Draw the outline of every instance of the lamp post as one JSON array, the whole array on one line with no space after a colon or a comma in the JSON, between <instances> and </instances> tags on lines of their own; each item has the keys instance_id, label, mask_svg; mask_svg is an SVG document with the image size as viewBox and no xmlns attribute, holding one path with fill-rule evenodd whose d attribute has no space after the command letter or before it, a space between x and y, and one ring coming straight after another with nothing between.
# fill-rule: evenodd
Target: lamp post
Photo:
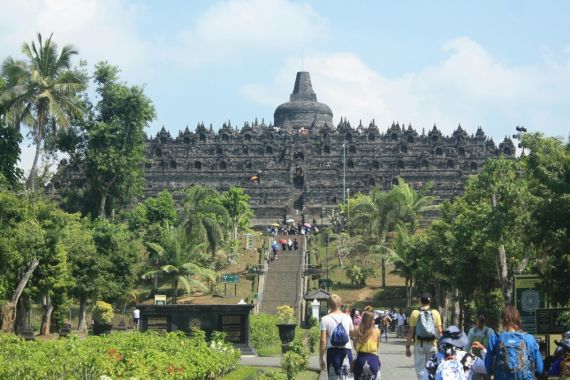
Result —
<instances>
[{"instance_id":1,"label":"lamp post","mask_svg":"<svg viewBox=\"0 0 570 380\"><path fill-rule=\"evenodd\" d=\"M517 134L513 134L512 137L515 139L519 141L518 148L522 148L521 156L522 155L524 155L524 147L522 144L522 137L527 131L526 127L522 126L516 126L516 128Z\"/></svg>"},{"instance_id":2,"label":"lamp post","mask_svg":"<svg viewBox=\"0 0 570 380\"><path fill-rule=\"evenodd\" d=\"M349 188L346 189L347 203L347 223L348 225L350 214L350 208L349 204L350 190Z\"/></svg>"},{"instance_id":3,"label":"lamp post","mask_svg":"<svg viewBox=\"0 0 570 380\"><path fill-rule=\"evenodd\" d=\"M343 204L346 200L346 143L343 143L342 148L343 146Z\"/></svg>"}]
</instances>

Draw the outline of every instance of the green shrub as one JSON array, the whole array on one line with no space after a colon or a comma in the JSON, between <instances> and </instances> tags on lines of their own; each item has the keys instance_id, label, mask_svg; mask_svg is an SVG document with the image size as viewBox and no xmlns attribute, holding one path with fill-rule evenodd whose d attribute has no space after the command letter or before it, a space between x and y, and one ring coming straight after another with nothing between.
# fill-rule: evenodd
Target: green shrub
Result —
<instances>
[{"instance_id":1,"label":"green shrub","mask_svg":"<svg viewBox=\"0 0 570 380\"><path fill-rule=\"evenodd\" d=\"M92 311L92 318L95 324L102 325L111 325L113 321L114 317L113 306L103 301L97 301Z\"/></svg>"},{"instance_id":2,"label":"green shrub","mask_svg":"<svg viewBox=\"0 0 570 380\"><path fill-rule=\"evenodd\" d=\"M296 374L305 369L308 364L308 358L309 354L303 343L298 340L295 340L290 344L289 349L283 357L282 362L282 367L283 371L287 374L287 379L290 380L294 379Z\"/></svg>"},{"instance_id":3,"label":"green shrub","mask_svg":"<svg viewBox=\"0 0 570 380\"><path fill-rule=\"evenodd\" d=\"M294 310L291 306L287 305L282 305L277 307L277 323L286 324L292 324L297 322L294 316Z\"/></svg>"},{"instance_id":4,"label":"green shrub","mask_svg":"<svg viewBox=\"0 0 570 380\"><path fill-rule=\"evenodd\" d=\"M169 333L162 335L150 333L125 333L113 334L103 337L88 337L84 339L72 338L61 340L27 342L13 335L0 334L0 379L69 379L98 380L105 376L114 379L175 379L216 379L235 368L240 356L239 352L230 345L219 341L213 341L209 344L205 341L203 332L195 334L190 339L181 333Z\"/></svg>"},{"instance_id":5,"label":"green shrub","mask_svg":"<svg viewBox=\"0 0 570 380\"><path fill-rule=\"evenodd\" d=\"M321 333L319 324L315 326L311 327L308 334L308 342L309 348L311 353L314 353L316 351L316 347L319 342Z\"/></svg>"},{"instance_id":6,"label":"green shrub","mask_svg":"<svg viewBox=\"0 0 570 380\"><path fill-rule=\"evenodd\" d=\"M280 343L278 328L276 327L277 319L275 315L261 314L256 315L252 315L250 321L250 329L251 343L255 349L260 349L272 346Z\"/></svg>"}]
</instances>

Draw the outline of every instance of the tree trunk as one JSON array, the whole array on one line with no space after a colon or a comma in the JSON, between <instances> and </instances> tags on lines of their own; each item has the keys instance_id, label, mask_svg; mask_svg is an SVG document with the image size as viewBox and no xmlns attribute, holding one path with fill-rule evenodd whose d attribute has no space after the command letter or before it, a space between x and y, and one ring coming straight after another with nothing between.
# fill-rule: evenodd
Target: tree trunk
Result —
<instances>
[{"instance_id":1,"label":"tree trunk","mask_svg":"<svg viewBox=\"0 0 570 380\"><path fill-rule=\"evenodd\" d=\"M106 204L107 193L106 191L101 194L101 198L99 207L98 216L99 219L104 219L106 218L106 214L105 210Z\"/></svg>"},{"instance_id":2,"label":"tree trunk","mask_svg":"<svg viewBox=\"0 0 570 380\"><path fill-rule=\"evenodd\" d=\"M29 317L31 313L31 306L26 297L20 297L20 298L16 306L17 311L16 316L14 323L14 332L17 334L21 333L26 326L30 324L29 322L30 318Z\"/></svg>"},{"instance_id":3,"label":"tree trunk","mask_svg":"<svg viewBox=\"0 0 570 380\"><path fill-rule=\"evenodd\" d=\"M20 281L13 295L12 299L3 306L2 311L2 323L1 330L5 332L14 332L14 321L16 318L16 306L24 289L33 273L39 264L39 260L36 258L34 258L28 269Z\"/></svg>"},{"instance_id":4,"label":"tree trunk","mask_svg":"<svg viewBox=\"0 0 570 380\"><path fill-rule=\"evenodd\" d=\"M498 259L499 276L499 280L501 288L503 293L505 304L511 304L512 300L512 281L508 274L507 259L505 248L502 243L499 247L497 261Z\"/></svg>"},{"instance_id":5,"label":"tree trunk","mask_svg":"<svg viewBox=\"0 0 570 380\"><path fill-rule=\"evenodd\" d=\"M382 288L385 288L386 286L386 278L385 274L386 270L385 263L385 257L382 257L381 260L381 275L382 285L381 283Z\"/></svg>"},{"instance_id":6,"label":"tree trunk","mask_svg":"<svg viewBox=\"0 0 570 380\"><path fill-rule=\"evenodd\" d=\"M36 124L36 134L34 140L36 145L36 149L32 167L31 167L29 175L27 180L28 188L33 194L35 191L35 181L37 169L37 165L39 158L41 154L42 146L41 147L42 141L41 130L40 125L42 118L39 114Z\"/></svg>"},{"instance_id":7,"label":"tree trunk","mask_svg":"<svg viewBox=\"0 0 570 380\"><path fill-rule=\"evenodd\" d=\"M78 331L81 332L87 332L86 313L86 311L87 301L85 297L80 297L79 302L79 312Z\"/></svg>"},{"instance_id":8,"label":"tree trunk","mask_svg":"<svg viewBox=\"0 0 570 380\"><path fill-rule=\"evenodd\" d=\"M460 308L458 298L459 300L459 293L458 289L454 289L452 294L451 295L451 324L456 325L454 326L459 326L460 312Z\"/></svg>"},{"instance_id":9,"label":"tree trunk","mask_svg":"<svg viewBox=\"0 0 570 380\"><path fill-rule=\"evenodd\" d=\"M51 296L49 295L49 291L45 291L47 292L43 296L43 310L42 321L40 331L40 335L47 336L50 332L51 320L51 316L54 308L51 301Z\"/></svg>"},{"instance_id":10,"label":"tree trunk","mask_svg":"<svg viewBox=\"0 0 570 380\"><path fill-rule=\"evenodd\" d=\"M178 282L179 281L175 280L173 286L174 289L172 290L174 291L173 298L173 304L177 304L177 294Z\"/></svg>"}]
</instances>

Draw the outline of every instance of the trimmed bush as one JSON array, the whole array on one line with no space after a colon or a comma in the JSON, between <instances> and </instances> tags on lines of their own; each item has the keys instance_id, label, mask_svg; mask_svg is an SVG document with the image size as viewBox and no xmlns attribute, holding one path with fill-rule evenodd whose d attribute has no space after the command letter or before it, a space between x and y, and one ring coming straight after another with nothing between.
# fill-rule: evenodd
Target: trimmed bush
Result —
<instances>
[{"instance_id":1,"label":"trimmed bush","mask_svg":"<svg viewBox=\"0 0 570 380\"><path fill-rule=\"evenodd\" d=\"M113 321L114 315L113 306L103 301L97 301L92 311L92 318L96 325L111 325Z\"/></svg>"},{"instance_id":2,"label":"trimmed bush","mask_svg":"<svg viewBox=\"0 0 570 380\"><path fill-rule=\"evenodd\" d=\"M215 379L235 368L240 357L239 350L234 349L232 345L216 340L208 344L202 331L196 331L191 339L180 333L169 333L162 335L155 333L129 333L113 334L103 337L88 337L84 339L71 338L62 340L27 342L13 335L0 334L0 379L74 379L97 380L107 377L113 379Z\"/></svg>"},{"instance_id":3,"label":"trimmed bush","mask_svg":"<svg viewBox=\"0 0 570 380\"><path fill-rule=\"evenodd\" d=\"M256 315L252 315L250 321L251 343L255 349L260 349L269 347L280 343L279 334L278 329L276 325L277 321L277 317L275 315L261 314Z\"/></svg>"}]
</instances>

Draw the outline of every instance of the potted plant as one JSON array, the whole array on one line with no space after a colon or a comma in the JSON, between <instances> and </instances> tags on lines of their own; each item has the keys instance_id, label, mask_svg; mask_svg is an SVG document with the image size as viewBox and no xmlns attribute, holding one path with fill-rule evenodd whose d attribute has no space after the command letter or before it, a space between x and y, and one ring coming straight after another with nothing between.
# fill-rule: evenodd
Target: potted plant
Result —
<instances>
[{"instance_id":1,"label":"potted plant","mask_svg":"<svg viewBox=\"0 0 570 380\"><path fill-rule=\"evenodd\" d=\"M297 321L294 316L294 309L290 306L286 305L282 305L277 307L277 322L276 324L279 330L279 335L282 345L282 352L285 353L288 351L289 345L295 338L295 330L297 325Z\"/></svg>"},{"instance_id":2,"label":"potted plant","mask_svg":"<svg viewBox=\"0 0 570 380\"><path fill-rule=\"evenodd\" d=\"M111 332L112 328L112 324L114 317L113 306L103 301L97 301L92 311L93 329L93 333L96 335L107 334Z\"/></svg>"}]
</instances>

